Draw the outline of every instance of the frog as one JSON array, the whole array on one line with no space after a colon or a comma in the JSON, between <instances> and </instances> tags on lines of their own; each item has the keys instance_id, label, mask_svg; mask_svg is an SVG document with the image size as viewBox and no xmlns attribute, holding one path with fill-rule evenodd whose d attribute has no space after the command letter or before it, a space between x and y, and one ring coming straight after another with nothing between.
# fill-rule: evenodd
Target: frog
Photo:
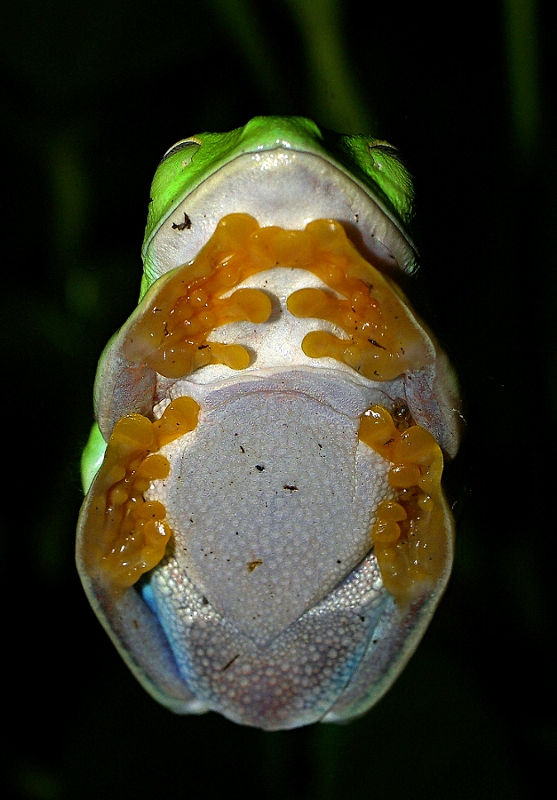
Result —
<instances>
[{"instance_id":1,"label":"frog","mask_svg":"<svg viewBox=\"0 0 557 800\"><path fill-rule=\"evenodd\" d=\"M385 694L414 653L447 586L454 556L454 520L442 486L443 466L457 454L462 424L458 382L445 351L406 297L420 263L412 232L417 214L413 181L395 147L371 136L336 134L303 117L257 117L229 133L201 133L178 141L165 154L154 175L142 252L143 272L138 305L100 357L94 388L95 423L82 457L83 502L77 528L76 558L79 575L90 604L131 672L154 699L177 714L219 713L233 722L270 731L291 729L317 722L347 722L364 714Z\"/></svg>"}]
</instances>

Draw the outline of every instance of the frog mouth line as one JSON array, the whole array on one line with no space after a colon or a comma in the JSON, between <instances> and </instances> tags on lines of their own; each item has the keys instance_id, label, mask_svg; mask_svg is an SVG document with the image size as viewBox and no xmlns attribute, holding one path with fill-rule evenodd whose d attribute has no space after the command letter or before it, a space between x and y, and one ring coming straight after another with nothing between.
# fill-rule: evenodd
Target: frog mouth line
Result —
<instances>
[{"instance_id":1,"label":"frog mouth line","mask_svg":"<svg viewBox=\"0 0 557 800\"><path fill-rule=\"evenodd\" d=\"M262 227L277 226L287 229L303 229L310 221L318 219L334 219L342 223L357 250L386 273L398 278L405 273L410 274L417 268L417 247L380 198L371 194L370 189L345 172L342 167L315 154L280 147L264 152L243 154L211 175L174 207L160 225L144 243L145 279L142 291L162 274L196 257L212 235L219 221L230 213L246 213L256 218Z\"/></svg>"}]
</instances>

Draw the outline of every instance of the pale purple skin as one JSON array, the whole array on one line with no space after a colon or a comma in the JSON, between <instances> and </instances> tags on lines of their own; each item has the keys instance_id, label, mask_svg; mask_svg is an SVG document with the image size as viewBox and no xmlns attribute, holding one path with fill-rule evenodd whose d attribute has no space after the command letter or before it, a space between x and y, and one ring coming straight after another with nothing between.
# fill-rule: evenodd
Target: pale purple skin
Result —
<instances>
[{"instance_id":1,"label":"pale purple skin","mask_svg":"<svg viewBox=\"0 0 557 800\"><path fill-rule=\"evenodd\" d=\"M428 624L448 581L452 559L452 523L448 507L444 508L451 555L437 583L423 587L409 606L399 607L384 586L369 537L378 502L393 495L385 477L390 464L358 439L359 416L376 402L391 410L396 399L405 401L415 422L430 431L450 459L458 449L460 417L456 380L436 340L414 316L415 323L427 340L428 357L419 367L388 382L371 382L332 358L310 359L301 351L301 341L309 330L339 330L322 320L294 318L286 309L286 297L301 287L325 285L307 271L277 268L250 278L240 285L264 290L274 303L271 319L263 324L235 323L213 332L211 340L244 344L255 356L247 369L237 373L220 365L205 367L179 381L169 381L143 365L128 362L121 346L133 322L141 315L145 300L107 347L100 363L95 389L96 418L104 439L96 432L86 453L85 474L94 476L115 421L131 411L157 418L171 399L185 395L195 398L201 409L196 429L161 449L172 465L169 477L153 483L146 497L163 501L175 539L164 560L135 586L119 594L84 567L81 539L92 492L85 498L78 529L77 559L80 576L92 606L126 663L151 695L176 713L220 712L233 721L270 730L292 728L318 721L345 721L362 714L386 692L413 653ZM150 241L147 261L161 275L192 259L225 213L248 212L261 224L301 230L311 219L330 218L342 221L364 258L394 275L407 245L400 230L366 191L341 171L310 155L278 148L265 156L239 158L192 192L172 212ZM186 212L192 228L178 229Z\"/></svg>"}]
</instances>

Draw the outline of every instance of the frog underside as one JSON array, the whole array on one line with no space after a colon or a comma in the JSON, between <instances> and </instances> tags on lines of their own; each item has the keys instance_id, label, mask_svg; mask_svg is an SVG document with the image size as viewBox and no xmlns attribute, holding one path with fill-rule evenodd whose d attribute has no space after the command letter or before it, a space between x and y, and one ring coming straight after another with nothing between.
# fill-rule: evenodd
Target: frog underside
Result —
<instances>
[{"instance_id":1,"label":"frog underside","mask_svg":"<svg viewBox=\"0 0 557 800\"><path fill-rule=\"evenodd\" d=\"M389 455L401 438L390 415L406 407L405 427L412 426L421 413L426 421L435 402L422 388L433 346L424 331L417 345L410 324L402 353L406 359L424 353L421 371L403 366L375 380L342 361L334 349L348 334L334 318L343 299L331 284L306 269L275 267L250 274L221 296L232 303L237 290L259 293L248 298L252 309L266 296L270 308L263 322L240 319L213 326L195 351L195 358L205 358L205 349L221 354L182 378L166 375L156 359L133 381L139 312L123 328L108 354L114 363L127 365L104 391L100 420L119 417L124 406L147 415L157 424L179 398L192 398L200 413L187 432L160 445L158 455L168 462L168 474L151 481L143 500L163 507L170 536L163 559L126 589L112 588L96 555L79 555L82 579L93 606L124 659L150 693L177 713L200 713L213 709L238 722L270 730L301 726L317 720L340 721L362 714L390 685L415 648L447 582L452 556L451 519L440 490L434 495L444 543L436 573L399 597L386 589L371 533L378 524L378 507L395 506L404 492L392 478L394 468L415 469L422 483L430 472ZM225 348L239 346L247 352L249 365L235 372L219 361ZM361 432L374 408L374 419L394 432L372 441ZM302 343L325 330L331 354L318 357ZM97 477L82 512L83 539L87 540L87 526L102 477ZM374 358L386 359L387 341L368 336L364 343ZM299 294L303 302L291 304L294 294L310 290L314 295ZM122 401L133 382L133 398ZM226 314L217 303L210 313Z\"/></svg>"}]
</instances>

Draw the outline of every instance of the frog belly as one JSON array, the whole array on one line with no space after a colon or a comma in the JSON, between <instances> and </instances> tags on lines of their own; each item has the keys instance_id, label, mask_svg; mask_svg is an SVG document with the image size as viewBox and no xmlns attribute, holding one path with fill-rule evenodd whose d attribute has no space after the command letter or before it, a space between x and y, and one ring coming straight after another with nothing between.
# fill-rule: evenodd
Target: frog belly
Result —
<instances>
[{"instance_id":1,"label":"frog belly","mask_svg":"<svg viewBox=\"0 0 557 800\"><path fill-rule=\"evenodd\" d=\"M195 431L161 449L170 464L169 476L151 486L149 500L163 498L174 542L171 554L153 571L146 593L162 624L184 680L198 699L234 720L270 728L296 725L320 718L332 706L359 664L380 618L395 614L395 604L381 591L383 584L371 548L370 534L378 504L394 494L386 479L390 463L358 439L359 417L355 416L352 387L340 377L336 383L329 376L315 393L320 399L285 387L304 384L294 372L278 379L266 378L229 392L226 401L201 414ZM334 406L346 395L345 414L325 402L325 385L329 388Z\"/></svg>"}]
</instances>

